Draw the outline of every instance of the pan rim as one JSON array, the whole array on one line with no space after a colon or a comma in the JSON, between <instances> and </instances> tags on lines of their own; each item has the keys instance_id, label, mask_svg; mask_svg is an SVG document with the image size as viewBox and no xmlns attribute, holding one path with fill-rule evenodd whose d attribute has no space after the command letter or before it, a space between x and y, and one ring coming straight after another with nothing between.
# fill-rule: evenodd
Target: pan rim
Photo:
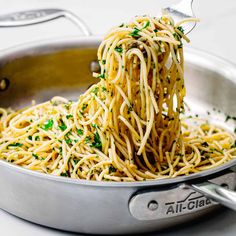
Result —
<instances>
[{"instance_id":1,"label":"pan rim","mask_svg":"<svg viewBox=\"0 0 236 236\"><path fill-rule=\"evenodd\" d=\"M42 173L24 168L0 159L0 165L16 172L43 179L52 181L61 182L68 184L74 184L82 186L105 187L137 187L160 186L173 184L177 184L219 173L236 165L236 158L219 166L214 168L185 176L181 176L173 178L160 179L134 182L113 182L89 180L79 179L75 179L47 174ZM0 65L2 65L1 61L10 61L14 59L20 58L23 56L29 56L46 54L71 48L77 48L81 47L90 48L98 46L102 38L101 36L74 36L70 37L65 37L42 40L22 44L5 49L0 51ZM209 67L220 63L221 67L217 67L217 72L228 75L223 78L230 80L236 84L236 65L225 59L200 49L186 47L186 51L185 53L189 55L194 54L194 56L204 60L198 60L202 65L206 66L204 63L208 62ZM187 58L191 61L193 59Z\"/></svg>"}]
</instances>

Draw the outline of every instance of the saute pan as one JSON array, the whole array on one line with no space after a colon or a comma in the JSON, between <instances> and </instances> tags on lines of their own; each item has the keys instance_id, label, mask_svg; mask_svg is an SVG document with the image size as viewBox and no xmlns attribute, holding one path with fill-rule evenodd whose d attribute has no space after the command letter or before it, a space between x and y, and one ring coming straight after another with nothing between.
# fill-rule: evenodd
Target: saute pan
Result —
<instances>
[{"instance_id":1,"label":"saute pan","mask_svg":"<svg viewBox=\"0 0 236 236\"><path fill-rule=\"evenodd\" d=\"M112 234L140 233L158 230L199 217L215 209L221 204L236 210L236 193L232 191L236 188L236 175L234 169L236 165L235 159L219 167L186 176L169 179L126 183L86 181L48 175L28 170L0 160L0 208L17 216L35 223L59 229L83 233ZM76 37L59 38L31 43L0 51L0 107L6 107L19 108L30 104L32 100L39 102L45 101L56 95L64 96L70 99L75 99L92 84L98 81L91 76L92 71L99 70L96 61L96 50L102 38L89 35L89 30L73 14L57 9L46 9L34 11L24 12L0 17L1 26L11 26L32 24L49 20L63 16L68 17L78 24L86 36ZM236 92L236 67L222 59L198 50L185 48L185 68L186 85L188 93L186 101L192 109L192 112L206 117L232 131L235 127L233 119L225 123L225 114L236 116L235 100Z\"/></svg>"}]
</instances>

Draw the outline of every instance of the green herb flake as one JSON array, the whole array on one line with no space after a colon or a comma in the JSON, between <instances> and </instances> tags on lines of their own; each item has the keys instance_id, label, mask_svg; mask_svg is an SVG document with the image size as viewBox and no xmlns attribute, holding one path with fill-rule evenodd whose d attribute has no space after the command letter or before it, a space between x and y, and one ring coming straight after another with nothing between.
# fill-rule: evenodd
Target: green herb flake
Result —
<instances>
[{"instance_id":1,"label":"green herb flake","mask_svg":"<svg viewBox=\"0 0 236 236\"><path fill-rule=\"evenodd\" d=\"M203 142L202 145L204 147L208 147L209 146L207 142Z\"/></svg>"},{"instance_id":2,"label":"green herb flake","mask_svg":"<svg viewBox=\"0 0 236 236\"><path fill-rule=\"evenodd\" d=\"M38 137L37 135L35 138L36 141L39 141L40 139L39 135Z\"/></svg>"},{"instance_id":3,"label":"green herb flake","mask_svg":"<svg viewBox=\"0 0 236 236\"><path fill-rule=\"evenodd\" d=\"M88 104L83 104L82 109L83 112L88 106Z\"/></svg>"},{"instance_id":4,"label":"green herb flake","mask_svg":"<svg viewBox=\"0 0 236 236\"><path fill-rule=\"evenodd\" d=\"M227 115L225 119L225 123L226 122L231 119L231 116Z\"/></svg>"},{"instance_id":5,"label":"green herb flake","mask_svg":"<svg viewBox=\"0 0 236 236\"><path fill-rule=\"evenodd\" d=\"M109 166L109 174L113 172L116 172L117 170L115 167L111 166Z\"/></svg>"},{"instance_id":6,"label":"green herb flake","mask_svg":"<svg viewBox=\"0 0 236 236\"><path fill-rule=\"evenodd\" d=\"M106 60L102 60L102 64L105 65L106 64Z\"/></svg>"},{"instance_id":7,"label":"green herb flake","mask_svg":"<svg viewBox=\"0 0 236 236\"><path fill-rule=\"evenodd\" d=\"M83 130L81 129L77 129L78 136L79 135L83 135Z\"/></svg>"},{"instance_id":8,"label":"green herb flake","mask_svg":"<svg viewBox=\"0 0 236 236\"><path fill-rule=\"evenodd\" d=\"M95 87L91 92L95 94L96 96L99 90L99 87Z\"/></svg>"},{"instance_id":9,"label":"green herb flake","mask_svg":"<svg viewBox=\"0 0 236 236\"><path fill-rule=\"evenodd\" d=\"M184 34L184 30L182 26L178 26L177 29L183 34Z\"/></svg>"},{"instance_id":10,"label":"green herb flake","mask_svg":"<svg viewBox=\"0 0 236 236\"><path fill-rule=\"evenodd\" d=\"M133 109L134 108L130 105L128 108L128 110L130 113Z\"/></svg>"},{"instance_id":11,"label":"green herb flake","mask_svg":"<svg viewBox=\"0 0 236 236\"><path fill-rule=\"evenodd\" d=\"M16 142L18 143L13 143L8 145L8 147L22 147L23 145L24 144L20 143Z\"/></svg>"},{"instance_id":12,"label":"green herb flake","mask_svg":"<svg viewBox=\"0 0 236 236\"><path fill-rule=\"evenodd\" d=\"M32 140L32 136L31 135L27 137L29 138L27 139Z\"/></svg>"},{"instance_id":13,"label":"green herb flake","mask_svg":"<svg viewBox=\"0 0 236 236\"><path fill-rule=\"evenodd\" d=\"M67 144L71 144L72 142L73 141L69 138L65 139L65 140Z\"/></svg>"},{"instance_id":14,"label":"green herb flake","mask_svg":"<svg viewBox=\"0 0 236 236\"><path fill-rule=\"evenodd\" d=\"M143 27L143 29L148 28L146 27L150 26L150 21L147 21Z\"/></svg>"},{"instance_id":15,"label":"green herb flake","mask_svg":"<svg viewBox=\"0 0 236 236\"><path fill-rule=\"evenodd\" d=\"M230 116L231 115L226 115L226 117L225 122L226 122L231 119L232 120L236 121L236 117Z\"/></svg>"},{"instance_id":16,"label":"green herb flake","mask_svg":"<svg viewBox=\"0 0 236 236\"><path fill-rule=\"evenodd\" d=\"M105 72L103 73L98 75L97 78L104 79L105 79Z\"/></svg>"},{"instance_id":17,"label":"green herb flake","mask_svg":"<svg viewBox=\"0 0 236 236\"><path fill-rule=\"evenodd\" d=\"M122 53L123 51L124 50L120 47L116 46L114 50L119 53Z\"/></svg>"},{"instance_id":18,"label":"green herb flake","mask_svg":"<svg viewBox=\"0 0 236 236\"><path fill-rule=\"evenodd\" d=\"M37 155L33 153L32 156L36 159L38 160L39 159L38 155Z\"/></svg>"},{"instance_id":19,"label":"green herb flake","mask_svg":"<svg viewBox=\"0 0 236 236\"><path fill-rule=\"evenodd\" d=\"M68 128L67 127L63 122L63 124L58 126L62 131L64 131Z\"/></svg>"},{"instance_id":20,"label":"green herb flake","mask_svg":"<svg viewBox=\"0 0 236 236\"><path fill-rule=\"evenodd\" d=\"M97 125L96 124L92 124L93 129L94 128L97 128Z\"/></svg>"},{"instance_id":21,"label":"green herb flake","mask_svg":"<svg viewBox=\"0 0 236 236\"><path fill-rule=\"evenodd\" d=\"M104 92L108 90L104 87L102 87L102 92Z\"/></svg>"},{"instance_id":22,"label":"green herb flake","mask_svg":"<svg viewBox=\"0 0 236 236\"><path fill-rule=\"evenodd\" d=\"M91 137L90 136L86 136L85 138L85 142L86 144L90 142L91 141Z\"/></svg>"},{"instance_id":23,"label":"green herb flake","mask_svg":"<svg viewBox=\"0 0 236 236\"><path fill-rule=\"evenodd\" d=\"M72 103L71 99L69 102L64 104L65 108L68 110L69 110L72 104Z\"/></svg>"},{"instance_id":24,"label":"green herb flake","mask_svg":"<svg viewBox=\"0 0 236 236\"><path fill-rule=\"evenodd\" d=\"M52 128L54 123L55 122L51 119L47 121L46 121L42 127L41 128L47 131L48 130Z\"/></svg>"},{"instance_id":25,"label":"green herb flake","mask_svg":"<svg viewBox=\"0 0 236 236\"><path fill-rule=\"evenodd\" d=\"M135 38L139 38L141 36L139 34L140 30L135 27L134 29L129 35Z\"/></svg>"},{"instance_id":26,"label":"green herb flake","mask_svg":"<svg viewBox=\"0 0 236 236\"><path fill-rule=\"evenodd\" d=\"M94 135L94 140L90 146L90 147L99 148L97 149L102 150L102 145L100 137L97 131Z\"/></svg>"},{"instance_id":27,"label":"green herb flake","mask_svg":"<svg viewBox=\"0 0 236 236\"><path fill-rule=\"evenodd\" d=\"M80 160L73 160L76 165L79 161Z\"/></svg>"},{"instance_id":28,"label":"green herb flake","mask_svg":"<svg viewBox=\"0 0 236 236\"><path fill-rule=\"evenodd\" d=\"M67 177L68 177L68 174L66 173L61 173L60 176Z\"/></svg>"},{"instance_id":29,"label":"green herb flake","mask_svg":"<svg viewBox=\"0 0 236 236\"><path fill-rule=\"evenodd\" d=\"M65 116L67 117L65 118L69 119L73 117L73 115L70 114Z\"/></svg>"}]
</instances>

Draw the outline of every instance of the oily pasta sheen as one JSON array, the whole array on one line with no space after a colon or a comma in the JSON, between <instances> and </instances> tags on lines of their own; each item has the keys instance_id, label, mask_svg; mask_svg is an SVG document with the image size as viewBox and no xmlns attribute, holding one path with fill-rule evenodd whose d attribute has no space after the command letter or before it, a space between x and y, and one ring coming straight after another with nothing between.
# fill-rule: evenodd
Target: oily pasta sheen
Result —
<instances>
[{"instance_id":1,"label":"oily pasta sheen","mask_svg":"<svg viewBox=\"0 0 236 236\"><path fill-rule=\"evenodd\" d=\"M91 87L74 102L61 97L55 97L50 101L17 111L9 109L0 109L0 158L28 169L59 176L67 176L72 178L103 181L137 181L175 177L182 175L186 175L218 166L234 158L236 153L235 142L235 136L221 128L209 123L207 120L194 118L180 118L180 114L184 112L184 99L186 92L184 84L184 61L182 40L190 41L185 35L181 26L182 22L175 24L169 16L165 15L159 18L144 16L136 17L129 23L114 27L105 37L98 49L98 59L101 69L100 74L93 73L100 81Z\"/></svg>"}]
</instances>

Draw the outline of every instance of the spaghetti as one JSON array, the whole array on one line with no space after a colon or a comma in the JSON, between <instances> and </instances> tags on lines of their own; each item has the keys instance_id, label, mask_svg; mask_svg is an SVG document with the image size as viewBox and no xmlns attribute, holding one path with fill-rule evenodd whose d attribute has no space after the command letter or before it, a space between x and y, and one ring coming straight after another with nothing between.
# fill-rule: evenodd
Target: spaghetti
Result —
<instances>
[{"instance_id":1,"label":"spaghetti","mask_svg":"<svg viewBox=\"0 0 236 236\"><path fill-rule=\"evenodd\" d=\"M105 37L98 50L98 58L101 68L101 74L93 74L101 81L91 87L74 102L61 97L55 97L50 101L17 111L13 111L9 109L0 109L0 158L26 168L49 174L89 180L126 181L139 181L152 179L167 178L190 174L218 166L230 160L235 157L236 152L234 135L204 120L198 120L197 125L179 117L184 111L184 104L183 100L186 93L184 83L184 64L182 39L189 41L184 34L180 21L176 26L169 16L164 15L159 18L145 16L137 17L129 24L123 24L112 29Z\"/></svg>"}]
</instances>

